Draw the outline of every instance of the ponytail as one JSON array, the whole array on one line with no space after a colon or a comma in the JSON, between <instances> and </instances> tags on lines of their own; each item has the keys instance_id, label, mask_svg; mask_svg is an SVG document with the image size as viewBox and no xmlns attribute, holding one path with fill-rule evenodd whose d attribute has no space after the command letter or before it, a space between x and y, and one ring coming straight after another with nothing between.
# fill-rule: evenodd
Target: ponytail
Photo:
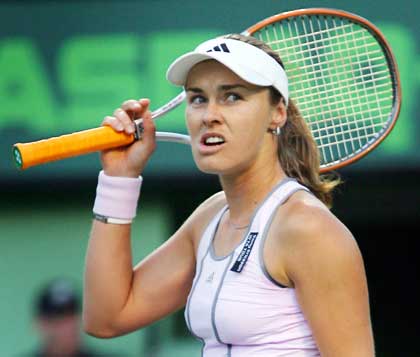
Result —
<instances>
[{"instance_id":1,"label":"ponytail","mask_svg":"<svg viewBox=\"0 0 420 357\"><path fill-rule=\"evenodd\" d=\"M278 138L278 155L280 163L287 176L295 178L303 185L309 188L312 192L318 198L331 209L332 203L332 190L342 182L337 174L323 175L319 175L320 165L320 161L319 150L310 130L293 101L290 98L287 110L287 119L285 124L282 128L281 133Z\"/></svg>"}]
</instances>

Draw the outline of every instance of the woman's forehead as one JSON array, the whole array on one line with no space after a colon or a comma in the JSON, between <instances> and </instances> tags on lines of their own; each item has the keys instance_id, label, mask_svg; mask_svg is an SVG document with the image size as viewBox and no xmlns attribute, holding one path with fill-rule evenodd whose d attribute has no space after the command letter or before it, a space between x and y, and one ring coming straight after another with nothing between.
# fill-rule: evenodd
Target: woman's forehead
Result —
<instances>
[{"instance_id":1,"label":"woman's forehead","mask_svg":"<svg viewBox=\"0 0 420 357\"><path fill-rule=\"evenodd\" d=\"M203 85L207 83L223 82L225 84L240 84L249 87L256 87L256 86L245 81L228 68L219 62L212 60L208 60L201 62L192 67L187 77L185 87L192 87Z\"/></svg>"}]
</instances>

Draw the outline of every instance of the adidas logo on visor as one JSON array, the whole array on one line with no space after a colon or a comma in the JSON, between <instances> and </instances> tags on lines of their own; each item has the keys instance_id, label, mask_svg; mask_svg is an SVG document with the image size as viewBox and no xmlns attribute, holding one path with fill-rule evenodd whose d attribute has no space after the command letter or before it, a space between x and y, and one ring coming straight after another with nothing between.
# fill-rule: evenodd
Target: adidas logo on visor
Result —
<instances>
[{"instance_id":1,"label":"adidas logo on visor","mask_svg":"<svg viewBox=\"0 0 420 357\"><path fill-rule=\"evenodd\" d=\"M211 52L215 51L220 52L230 53L230 51L225 43L221 43L221 44L216 46L211 49L206 51L207 52Z\"/></svg>"}]
</instances>

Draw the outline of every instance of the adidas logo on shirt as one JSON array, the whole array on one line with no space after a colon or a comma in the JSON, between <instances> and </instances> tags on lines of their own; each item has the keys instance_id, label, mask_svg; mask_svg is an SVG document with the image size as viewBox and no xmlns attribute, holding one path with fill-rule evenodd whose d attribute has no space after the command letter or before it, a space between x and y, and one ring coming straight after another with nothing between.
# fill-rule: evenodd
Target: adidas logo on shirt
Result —
<instances>
[{"instance_id":1,"label":"adidas logo on shirt","mask_svg":"<svg viewBox=\"0 0 420 357\"><path fill-rule=\"evenodd\" d=\"M215 273L213 272L207 277L206 282L208 283L212 283Z\"/></svg>"},{"instance_id":2,"label":"adidas logo on shirt","mask_svg":"<svg viewBox=\"0 0 420 357\"><path fill-rule=\"evenodd\" d=\"M215 51L220 52L230 53L230 51L225 43L221 43L221 44L216 46L211 49L206 51L207 52L211 52Z\"/></svg>"}]
</instances>

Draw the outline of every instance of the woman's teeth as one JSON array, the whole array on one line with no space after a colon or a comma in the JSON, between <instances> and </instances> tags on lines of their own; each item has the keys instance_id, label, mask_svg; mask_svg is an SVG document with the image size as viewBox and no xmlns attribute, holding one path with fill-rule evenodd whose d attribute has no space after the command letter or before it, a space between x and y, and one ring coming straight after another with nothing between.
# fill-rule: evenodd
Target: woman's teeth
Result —
<instances>
[{"instance_id":1,"label":"woman's teeth","mask_svg":"<svg viewBox=\"0 0 420 357\"><path fill-rule=\"evenodd\" d=\"M205 140L205 144L210 145L219 144L224 143L224 139L220 137L216 136L210 136L212 137L207 137Z\"/></svg>"}]
</instances>

